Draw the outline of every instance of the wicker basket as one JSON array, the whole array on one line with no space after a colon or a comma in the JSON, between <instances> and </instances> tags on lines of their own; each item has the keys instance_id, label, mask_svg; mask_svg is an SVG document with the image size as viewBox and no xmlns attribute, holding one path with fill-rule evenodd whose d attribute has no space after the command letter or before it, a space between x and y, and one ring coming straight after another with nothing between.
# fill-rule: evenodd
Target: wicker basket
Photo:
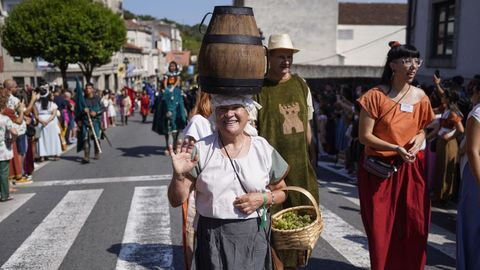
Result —
<instances>
[{"instance_id":1,"label":"wicker basket","mask_svg":"<svg viewBox=\"0 0 480 270\"><path fill-rule=\"evenodd\" d=\"M316 217L312 223L304 227L296 229L286 230L282 230L272 227L272 235L273 245L276 250L292 250L305 251L307 261L323 229L323 221L320 210L316 201L312 195L306 190L302 188L293 186L288 186L280 190L296 191L301 193L307 197L312 202L313 206L300 206L284 209L272 215L272 222L277 219L281 218L283 214L293 211L296 212L307 213L312 216Z\"/></svg>"}]
</instances>

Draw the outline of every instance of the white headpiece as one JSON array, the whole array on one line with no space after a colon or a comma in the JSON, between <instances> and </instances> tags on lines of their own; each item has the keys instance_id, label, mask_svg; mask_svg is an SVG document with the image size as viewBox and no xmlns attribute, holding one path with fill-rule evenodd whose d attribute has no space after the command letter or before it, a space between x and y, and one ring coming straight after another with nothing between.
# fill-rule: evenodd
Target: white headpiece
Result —
<instances>
[{"instance_id":1,"label":"white headpiece","mask_svg":"<svg viewBox=\"0 0 480 270\"><path fill-rule=\"evenodd\" d=\"M42 98L48 97L49 93L50 93L49 90L49 84L46 84L42 85L38 88L46 90L45 94L39 96Z\"/></svg>"},{"instance_id":2,"label":"white headpiece","mask_svg":"<svg viewBox=\"0 0 480 270\"><path fill-rule=\"evenodd\" d=\"M227 96L225 95L211 94L211 105L213 110L219 106L226 106L238 104L243 105L248 113L249 117L249 121L245 127L244 131L251 136L257 136L258 134L257 130L250 124L251 121L255 121L257 118L258 111L262 106L253 100L251 95ZM211 126L215 127L215 112L210 116L209 121L214 124Z\"/></svg>"}]
</instances>

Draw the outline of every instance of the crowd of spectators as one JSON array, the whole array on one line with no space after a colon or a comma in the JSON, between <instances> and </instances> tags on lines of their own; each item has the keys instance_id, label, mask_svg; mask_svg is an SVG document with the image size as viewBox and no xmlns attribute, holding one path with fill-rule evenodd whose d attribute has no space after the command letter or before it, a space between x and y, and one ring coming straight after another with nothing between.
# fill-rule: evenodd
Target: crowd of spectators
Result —
<instances>
[{"instance_id":1,"label":"crowd of spectators","mask_svg":"<svg viewBox=\"0 0 480 270\"><path fill-rule=\"evenodd\" d=\"M437 118L427 127L427 139L425 148L426 158L425 171L429 188L434 205L444 206L449 202L458 200L458 191L461 167L460 158L465 152L465 143L462 143L466 118L473 106L471 97L475 90L480 86L480 75L476 75L466 83L462 76L455 76L451 78L442 78L438 73L432 76L432 84L421 84L414 81L415 85L423 89L429 98ZM375 85L326 84L322 87L312 92L314 100L316 136L318 148L318 160L332 161L339 165L343 165L348 174L354 179L357 172L358 160L363 149L358 139L358 121L360 109L356 101L360 96Z\"/></svg>"}]
</instances>

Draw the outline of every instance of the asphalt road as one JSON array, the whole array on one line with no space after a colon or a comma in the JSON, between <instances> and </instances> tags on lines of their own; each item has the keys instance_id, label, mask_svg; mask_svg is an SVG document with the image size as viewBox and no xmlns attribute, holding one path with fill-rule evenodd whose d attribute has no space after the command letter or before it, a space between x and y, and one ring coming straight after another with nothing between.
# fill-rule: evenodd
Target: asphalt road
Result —
<instances>
[{"instance_id":1,"label":"asphalt road","mask_svg":"<svg viewBox=\"0 0 480 270\"><path fill-rule=\"evenodd\" d=\"M64 154L59 161L46 162L34 173L34 183L20 186L14 200L0 204L0 269L183 269L183 256L181 240L181 220L180 209L171 208L166 198L166 188L170 180L171 168L169 157L165 155L164 137L151 132L151 123L142 124L138 116L131 119L128 126L119 126L108 129L113 148L102 142L104 152L100 159L84 165L80 163L81 154L72 149ZM318 168L320 203L325 225L324 231L319 239L306 269L361 269L369 266L367 243L360 217L357 192L354 181L334 164L323 162ZM427 269L455 269L455 210L434 209L432 216L432 230L429 240Z\"/></svg>"}]
</instances>

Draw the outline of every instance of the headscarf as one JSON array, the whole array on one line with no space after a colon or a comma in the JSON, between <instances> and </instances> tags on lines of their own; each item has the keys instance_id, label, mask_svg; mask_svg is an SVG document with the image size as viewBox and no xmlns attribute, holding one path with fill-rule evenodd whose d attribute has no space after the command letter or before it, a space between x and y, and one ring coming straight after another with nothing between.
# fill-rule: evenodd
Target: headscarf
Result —
<instances>
[{"instance_id":1,"label":"headscarf","mask_svg":"<svg viewBox=\"0 0 480 270\"><path fill-rule=\"evenodd\" d=\"M258 131L251 124L251 122L257 120L258 110L262 108L262 106L253 100L251 95L244 95L230 96L214 94L211 94L211 102L212 110L215 110L219 106L227 106L239 104L243 106L246 110L249 116L247 124L244 129L247 134L251 136L258 136ZM212 127L215 127L216 118L216 114L212 113L208 120L212 123Z\"/></svg>"}]
</instances>

